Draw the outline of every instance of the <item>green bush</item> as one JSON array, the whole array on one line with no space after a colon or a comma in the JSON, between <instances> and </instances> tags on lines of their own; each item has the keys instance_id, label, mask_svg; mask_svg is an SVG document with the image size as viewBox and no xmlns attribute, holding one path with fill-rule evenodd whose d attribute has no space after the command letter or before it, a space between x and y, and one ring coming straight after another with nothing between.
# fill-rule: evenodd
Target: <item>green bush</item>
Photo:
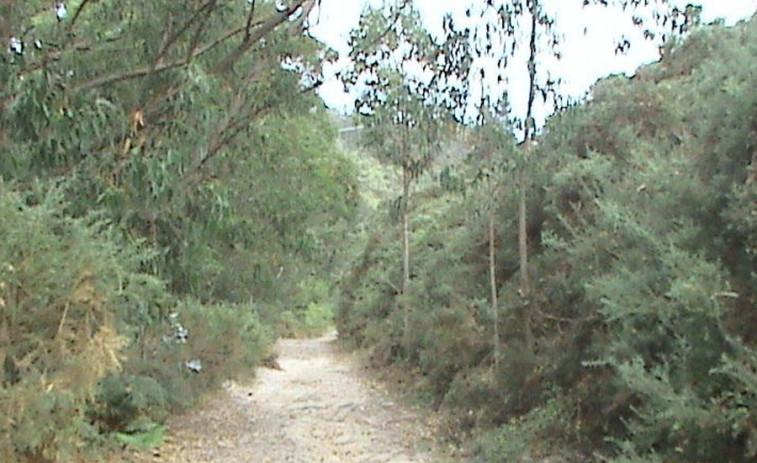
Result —
<instances>
[{"instance_id":1,"label":"green bush","mask_svg":"<svg viewBox=\"0 0 757 463\"><path fill-rule=\"evenodd\" d=\"M124 372L134 375L130 378L150 378L149 382L138 383L153 391L157 385L164 391L166 400L156 412L164 414L191 406L203 392L221 385L224 381L252 374L255 366L266 356L273 339L273 333L259 321L256 308L251 305L218 304L206 305L191 301L179 301L165 318L143 330L138 341L130 347L128 360L124 364ZM157 397L156 393L144 390L144 398Z\"/></svg>"},{"instance_id":2,"label":"green bush","mask_svg":"<svg viewBox=\"0 0 757 463\"><path fill-rule=\"evenodd\" d=\"M477 453L482 462L528 461L533 458L553 456L554 452L560 450L566 439L566 430L570 429L569 421L565 418L571 416L571 407L569 397L557 393L540 405L533 408L528 412L495 429L480 433L476 439Z\"/></svg>"},{"instance_id":3,"label":"green bush","mask_svg":"<svg viewBox=\"0 0 757 463\"><path fill-rule=\"evenodd\" d=\"M39 458L57 461L92 457L103 449L109 433L123 442L148 442L162 435L157 429L169 413L192 404L200 394L236 376L251 374L255 365L265 356L273 336L258 319L256 306L223 304L205 305L191 301L177 301L159 280L134 270L145 257L120 251L121 245L97 217L69 218L63 213L66 206L55 193L26 196L0 190L0 295L0 359L3 365L0 399L5 414L0 419L0 462Z\"/></svg>"},{"instance_id":4,"label":"green bush","mask_svg":"<svg viewBox=\"0 0 757 463\"><path fill-rule=\"evenodd\" d=\"M118 284L130 274L129 257L120 252L107 227L95 217L67 218L64 213L65 205L56 193L23 196L7 190L0 184L0 291L0 354L4 367L0 396L4 411L0 423L0 460L12 462L23 458L69 459L87 453L96 434L85 412L93 402L97 384L103 378L121 368L127 339L117 331L120 294L129 291Z\"/></svg>"},{"instance_id":5,"label":"green bush","mask_svg":"<svg viewBox=\"0 0 757 463\"><path fill-rule=\"evenodd\" d=\"M151 422L162 422L165 418L168 402L166 390L154 379L149 377L125 374L114 374L103 379L98 386L96 397L96 404L90 412L91 419L105 432L125 432L134 430L134 424L145 419Z\"/></svg>"},{"instance_id":6,"label":"green bush","mask_svg":"<svg viewBox=\"0 0 757 463\"><path fill-rule=\"evenodd\" d=\"M443 307L424 310L431 313L419 313L414 322L414 327L420 333L418 342L419 360L419 367L430 383L437 401L441 401L447 393L451 382L459 372L479 363L486 356L488 346L486 330L476 319L477 306L461 302L451 307Z\"/></svg>"},{"instance_id":7,"label":"green bush","mask_svg":"<svg viewBox=\"0 0 757 463\"><path fill-rule=\"evenodd\" d=\"M663 61L639 70L635 79L615 76L596 83L591 100L562 112L549 120L527 164L530 294L522 298L518 257L517 186L506 167L496 179L478 166L458 170L470 178L465 198L437 196L436 186L421 179L413 200L410 291L399 297L402 262L397 224L386 220L370 224L389 231L374 236L342 285L338 330L356 346L372 348L376 358L412 366L429 395L446 407L460 428L494 428L480 448L484 461L505 461L538 456L543 441L575 450L577 461L639 462L644 461L746 463L757 457L757 420L753 411L757 394L757 272L757 158L754 150L757 121L754 62L757 51L757 18L732 28L713 26L694 28L686 41L670 45ZM498 365L493 365L493 319L489 313L488 217L494 218L501 357ZM400 297L412 307L410 353L400 350L403 322ZM512 153L504 148L490 157L505 166L512 163Z\"/></svg>"}]
</instances>

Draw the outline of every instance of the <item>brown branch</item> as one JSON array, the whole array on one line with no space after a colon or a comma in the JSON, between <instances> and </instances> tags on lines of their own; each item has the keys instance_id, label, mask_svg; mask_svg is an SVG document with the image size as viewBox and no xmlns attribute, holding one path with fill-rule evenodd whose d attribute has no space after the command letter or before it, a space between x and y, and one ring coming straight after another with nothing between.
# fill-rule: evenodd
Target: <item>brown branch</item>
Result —
<instances>
[{"instance_id":1,"label":"brown branch","mask_svg":"<svg viewBox=\"0 0 757 463\"><path fill-rule=\"evenodd\" d=\"M214 8L218 0L211 0L199 7L195 12L173 35L167 39L161 50L155 59L155 65L157 66L161 59L165 56L169 49L196 21L205 10ZM203 15L203 24L206 23L210 15L209 11L207 15ZM201 27L198 29L202 29L202 25Z\"/></svg>"},{"instance_id":2,"label":"brown branch","mask_svg":"<svg viewBox=\"0 0 757 463\"><path fill-rule=\"evenodd\" d=\"M312 3L315 0L299 0L285 10L273 14L264 21L262 23L259 28L251 32L249 36L244 39L237 48L233 51L216 66L216 72L225 72L231 69L236 62L240 59L243 54L264 37L295 14L300 7L307 8L303 5Z\"/></svg>"},{"instance_id":3,"label":"brown branch","mask_svg":"<svg viewBox=\"0 0 757 463\"><path fill-rule=\"evenodd\" d=\"M76 92L117 82L139 78L153 73L157 73L187 65L191 61L186 58L179 60L155 66L144 67L128 72L108 75L90 80L74 88L75 93ZM202 47L194 56L195 57L202 55L232 37L242 32L245 28L241 27L230 32L214 41Z\"/></svg>"},{"instance_id":4,"label":"brown branch","mask_svg":"<svg viewBox=\"0 0 757 463\"><path fill-rule=\"evenodd\" d=\"M75 51L90 51L93 43L80 41L73 44L69 43L69 48L61 49L47 53L39 60L31 63L22 71L17 74L20 79L34 72L44 68L51 62L58 61L65 51L69 51L72 46ZM6 110L9 103L19 95L18 91L0 95L0 109ZM116 41L114 40L108 40L108 42Z\"/></svg>"},{"instance_id":5,"label":"brown branch","mask_svg":"<svg viewBox=\"0 0 757 463\"><path fill-rule=\"evenodd\" d=\"M244 40L246 41L250 39L251 30L252 26L252 21L254 16L255 8L255 4L256 6L255 0L253 0L249 3L251 3L250 9L247 20L246 27L245 36Z\"/></svg>"},{"instance_id":6,"label":"brown branch","mask_svg":"<svg viewBox=\"0 0 757 463\"><path fill-rule=\"evenodd\" d=\"M82 12L87 5L91 0L83 0L81 4L78 7L68 27L67 31L70 32L72 31L76 23Z\"/></svg>"},{"instance_id":7,"label":"brown branch","mask_svg":"<svg viewBox=\"0 0 757 463\"><path fill-rule=\"evenodd\" d=\"M312 11L315 7L317 3L316 1L310 1L306 6L302 6L303 10L300 16L297 21L299 32L303 32L306 28L305 23L308 19Z\"/></svg>"},{"instance_id":8,"label":"brown branch","mask_svg":"<svg viewBox=\"0 0 757 463\"><path fill-rule=\"evenodd\" d=\"M43 68L51 61L57 61L66 52L71 50L79 52L84 52L93 51L93 42L78 41L67 44L67 47L52 51L43 55L40 60L29 64L23 71L18 74L20 76L26 76L38 70ZM117 38L102 40L103 43L111 43L117 41Z\"/></svg>"},{"instance_id":9,"label":"brown branch","mask_svg":"<svg viewBox=\"0 0 757 463\"><path fill-rule=\"evenodd\" d=\"M211 145L207 152L193 168L189 170L188 179L190 174L198 172L209 160L215 156L235 138L249 123L253 119L270 114L278 105L272 102L270 102L249 113L244 117L235 118L231 117L227 119L227 123L213 137L215 140ZM299 94L302 95L313 91L322 85L320 81L312 85L304 88L300 90ZM237 100L237 107L241 106L241 100Z\"/></svg>"},{"instance_id":10,"label":"brown branch","mask_svg":"<svg viewBox=\"0 0 757 463\"><path fill-rule=\"evenodd\" d=\"M200 36L205 29L209 21L211 15L209 13L204 16L203 20L197 28L190 41L187 53L187 61L191 62L194 57L194 53L200 40ZM211 6L211 10L215 8L215 4L217 3L217 0L213 0L210 2Z\"/></svg>"}]
</instances>

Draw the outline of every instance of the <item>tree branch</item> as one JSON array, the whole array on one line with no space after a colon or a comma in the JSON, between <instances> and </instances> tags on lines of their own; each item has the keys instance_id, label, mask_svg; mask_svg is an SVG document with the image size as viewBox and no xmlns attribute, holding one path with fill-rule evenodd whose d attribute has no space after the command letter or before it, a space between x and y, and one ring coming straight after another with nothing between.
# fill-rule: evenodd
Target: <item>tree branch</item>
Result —
<instances>
[{"instance_id":1,"label":"tree branch","mask_svg":"<svg viewBox=\"0 0 757 463\"><path fill-rule=\"evenodd\" d=\"M98 87L117 82L139 78L153 73L157 73L187 65L191 60L187 58L154 66L143 67L129 72L114 74L93 79L82 84L74 88L75 92L87 89ZM216 40L202 47L193 57L199 56L207 52L232 37L242 32L245 28L241 27L230 32Z\"/></svg>"},{"instance_id":2,"label":"tree branch","mask_svg":"<svg viewBox=\"0 0 757 463\"><path fill-rule=\"evenodd\" d=\"M252 26L252 21L254 16L255 8L255 4L256 6L255 0L253 0L249 3L251 4L249 12L247 19L246 27L245 36L244 40L247 41L250 39L251 30Z\"/></svg>"},{"instance_id":3,"label":"tree branch","mask_svg":"<svg viewBox=\"0 0 757 463\"><path fill-rule=\"evenodd\" d=\"M226 124L213 136L213 140L207 152L193 168L189 170L187 175L198 172L205 164L219 153L224 147L228 146L241 131L247 127L251 120L270 114L278 105L274 102L269 102L255 110L248 113L242 117L232 117L228 118ZM304 88L300 90L299 94L302 95L313 91L322 85L320 81L312 85ZM239 109L243 104L238 99L234 106Z\"/></svg>"},{"instance_id":4,"label":"tree branch","mask_svg":"<svg viewBox=\"0 0 757 463\"><path fill-rule=\"evenodd\" d=\"M309 10L305 5L311 3L316 0L297 0L294 4L290 6L285 10L273 14L260 24L259 28L250 32L235 50L233 51L216 66L216 72L225 72L231 69L240 58L247 51L256 43L295 14L300 7Z\"/></svg>"},{"instance_id":5,"label":"tree branch","mask_svg":"<svg viewBox=\"0 0 757 463\"><path fill-rule=\"evenodd\" d=\"M156 66L165 55L170 47L193 25L203 12L209 9L212 10L217 2L217 0L211 0L204 4L197 10L195 12L189 20L188 20L166 41L158 55L155 59L155 64ZM198 30L202 30L202 24L206 23L210 16L210 12L209 12L203 16L203 21ZM192 48L190 45L190 51Z\"/></svg>"},{"instance_id":6,"label":"tree branch","mask_svg":"<svg viewBox=\"0 0 757 463\"><path fill-rule=\"evenodd\" d=\"M68 32L72 31L77 21L85 7L86 7L91 0L83 0L81 4L78 7L68 27Z\"/></svg>"},{"instance_id":7,"label":"tree branch","mask_svg":"<svg viewBox=\"0 0 757 463\"><path fill-rule=\"evenodd\" d=\"M195 55L195 51L200 40L200 37L209 22L210 16L210 12L204 16L203 20L197 28L191 39L188 49L186 58L188 63L192 61ZM212 0L209 3L211 11L216 7L217 0Z\"/></svg>"}]
</instances>

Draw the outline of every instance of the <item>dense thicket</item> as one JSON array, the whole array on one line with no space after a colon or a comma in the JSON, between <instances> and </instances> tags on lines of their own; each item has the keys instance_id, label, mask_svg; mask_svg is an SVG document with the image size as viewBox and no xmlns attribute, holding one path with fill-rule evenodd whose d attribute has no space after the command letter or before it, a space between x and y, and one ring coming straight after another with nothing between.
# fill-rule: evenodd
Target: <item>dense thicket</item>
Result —
<instances>
[{"instance_id":1,"label":"dense thicket","mask_svg":"<svg viewBox=\"0 0 757 463\"><path fill-rule=\"evenodd\" d=\"M0 460L67 461L93 457L116 436L127 444L153 444L159 440L166 412L191 403L202 391L250 368L264 356L274 333L322 330L330 323L327 282L342 229L355 207L355 171L335 144L336 133L322 104L311 92L321 82L320 66L330 53L307 34L307 18L316 1L299 0L282 7L271 1L75 1L55 3L43 1L0 1L0 290L0 360L3 364L0 392Z\"/></svg>"},{"instance_id":2,"label":"dense thicket","mask_svg":"<svg viewBox=\"0 0 757 463\"><path fill-rule=\"evenodd\" d=\"M377 214L374 232L343 283L337 321L342 337L371 350L377 363L404 362L417 369L421 383L438 405L450 411L462 429L477 429L483 461L508 461L526 453L569 451L566 459L626 462L753 461L757 436L754 404L757 364L755 337L755 242L757 97L754 93L757 21L753 20L730 29L715 25L695 28L686 40L667 44L663 60L639 70L634 78L612 77L597 83L588 101L556 115L548 123L528 158L527 170L532 192L528 204L532 291L527 301L518 294L517 193L513 164L522 148L513 141L497 150L502 168L498 188L474 180L491 131L463 131L470 149L439 174L440 183L425 182L414 202L411 253L415 256L411 277L415 356L402 356L402 317L397 298L400 279L398 225ZM502 356L495 367L492 352L492 318L488 308L488 211L496 211L497 288L503 315L498 319ZM524 308L532 315L533 347L517 318Z\"/></svg>"}]
</instances>

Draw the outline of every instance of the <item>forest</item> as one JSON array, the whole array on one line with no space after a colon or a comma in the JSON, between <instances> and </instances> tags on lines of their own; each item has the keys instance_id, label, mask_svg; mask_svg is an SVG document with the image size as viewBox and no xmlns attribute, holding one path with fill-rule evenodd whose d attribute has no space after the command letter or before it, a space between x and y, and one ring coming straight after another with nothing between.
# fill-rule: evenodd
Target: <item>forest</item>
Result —
<instances>
[{"instance_id":1,"label":"forest","mask_svg":"<svg viewBox=\"0 0 757 463\"><path fill-rule=\"evenodd\" d=\"M192 409L200 397L268 360L276 338L314 336L335 328L343 348L366 352L374 369L397 368L424 404L446 415L445 439L472 444L477 462L499 462L551 457L575 462L752 462L757 454L757 297L757 19L730 26L700 22L698 7L677 8L668 1L583 1L587 4L619 8L660 47L660 60L634 73L603 78L580 100L566 100L542 68L544 55L559 58L561 42L545 0L495 0L470 7L467 26L445 17L442 37L425 29L413 1L388 1L366 8L350 37L350 66L338 77L357 94L353 116L336 115L316 94L337 54L309 33L313 14L325 0L254 1L188 0L184 2L87 0L0 2L0 102L0 462L98 461L126 447L151 448L163 441L168 416ZM506 89L492 87L515 65L528 73L526 115L517 116ZM539 100L555 107L543 124L533 110Z\"/></svg>"}]
</instances>

